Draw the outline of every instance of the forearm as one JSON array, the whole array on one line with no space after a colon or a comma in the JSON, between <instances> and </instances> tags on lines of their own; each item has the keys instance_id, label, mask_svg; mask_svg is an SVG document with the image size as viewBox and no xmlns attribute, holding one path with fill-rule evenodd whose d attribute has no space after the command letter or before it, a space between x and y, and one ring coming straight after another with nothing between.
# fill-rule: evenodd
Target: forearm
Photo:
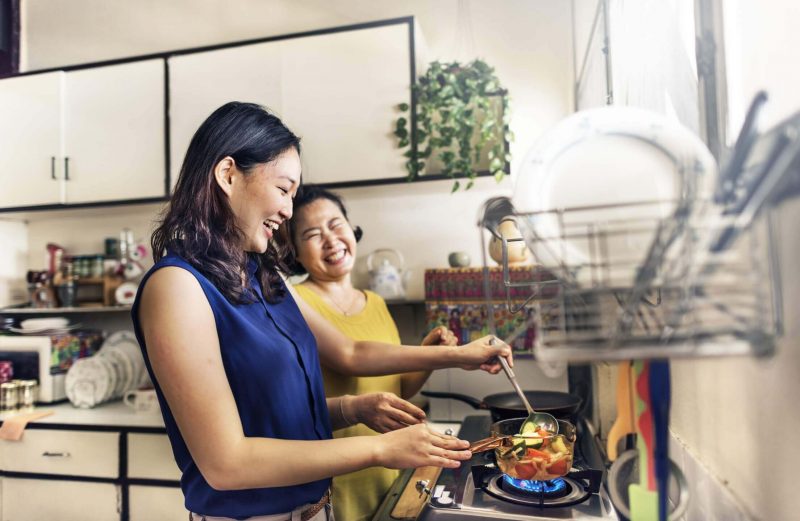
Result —
<instances>
[{"instance_id":1,"label":"forearm","mask_svg":"<svg viewBox=\"0 0 800 521\"><path fill-rule=\"evenodd\" d=\"M323 362L328 366L340 373L351 376L372 376L421 371L452 367L456 364L455 355L456 346L401 346L379 342L369 341L353 341L347 350L343 350Z\"/></svg>"},{"instance_id":2,"label":"forearm","mask_svg":"<svg viewBox=\"0 0 800 521\"><path fill-rule=\"evenodd\" d=\"M401 382L401 397L404 399L409 399L418 393L431 374L431 371L420 371L416 372L408 373L402 375Z\"/></svg>"},{"instance_id":3,"label":"forearm","mask_svg":"<svg viewBox=\"0 0 800 521\"><path fill-rule=\"evenodd\" d=\"M217 460L223 465L221 468L201 470L206 479L212 487L222 490L240 490L245 489L289 486L308 483L335 475L345 474L371 466L379 465L377 450L379 440L375 437L349 437L335 440L302 441L265 438L245 438L239 443L228 449L229 453Z\"/></svg>"}]
</instances>

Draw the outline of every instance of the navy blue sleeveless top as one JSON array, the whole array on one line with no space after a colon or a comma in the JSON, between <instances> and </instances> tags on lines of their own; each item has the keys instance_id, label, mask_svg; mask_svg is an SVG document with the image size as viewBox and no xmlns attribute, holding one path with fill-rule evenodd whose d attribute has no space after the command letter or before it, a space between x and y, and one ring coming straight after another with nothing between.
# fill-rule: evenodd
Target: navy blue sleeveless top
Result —
<instances>
[{"instance_id":1,"label":"navy blue sleeveless top","mask_svg":"<svg viewBox=\"0 0 800 521\"><path fill-rule=\"evenodd\" d=\"M191 456L150 365L138 317L140 298L146 282L155 271L166 266L175 266L190 271L198 281L213 311L224 367L246 436L298 440L319 440L332 438L315 339L291 295L287 294L278 304L267 303L256 280L254 262L248 272L251 287L256 291L258 301L248 304L232 305L208 279L177 255L168 255L155 264L142 280L132 311L135 332L143 353L147 369L155 386L166 428L176 461L182 473L181 484L187 510L200 514L243 519L253 516L288 512L304 504L318 502L330 485L330 478L296 486L227 491L212 489L201 474ZM275 461L274 472L282 472L282 462ZM195 385L202 386L205 382L197 381Z\"/></svg>"}]
</instances>

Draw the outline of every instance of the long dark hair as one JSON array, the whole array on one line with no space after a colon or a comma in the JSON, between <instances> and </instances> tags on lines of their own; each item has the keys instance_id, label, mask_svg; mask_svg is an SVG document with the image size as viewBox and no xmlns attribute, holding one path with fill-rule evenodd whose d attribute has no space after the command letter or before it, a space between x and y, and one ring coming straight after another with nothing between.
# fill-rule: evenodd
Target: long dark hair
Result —
<instances>
[{"instance_id":1,"label":"long dark hair","mask_svg":"<svg viewBox=\"0 0 800 521\"><path fill-rule=\"evenodd\" d=\"M326 199L331 201L337 205L345 219L349 222L345 205L343 199L337 194L315 184L304 184L298 190L293 202L293 211L295 215L299 215L299 211L304 207L320 199ZM296 217L287 221L287 233L290 243L292 260L288 265L291 274L296 275L305 274L307 271L297 259L296 254L297 250L296 223ZM363 233L360 227L356 226L354 229L355 238L357 242L361 239Z\"/></svg>"},{"instance_id":2,"label":"long dark hair","mask_svg":"<svg viewBox=\"0 0 800 521\"><path fill-rule=\"evenodd\" d=\"M290 273L287 264L294 264L291 246L287 244L285 234L277 233L264 254L248 254L242 250L243 233L238 226L226 195L217 184L213 172L216 165L224 158L230 156L239 170L248 176L257 165L271 162L291 147L300 152L300 139L283 124L280 119L259 105L239 102L230 102L215 110L200 126L191 140L172 196L151 239L153 255L157 262L168 252L177 254L201 272L233 303L251 302L253 297L250 289L242 287L242 274L251 258L256 263L258 279L266 299L271 302L279 301L285 293L279 272Z\"/></svg>"}]
</instances>

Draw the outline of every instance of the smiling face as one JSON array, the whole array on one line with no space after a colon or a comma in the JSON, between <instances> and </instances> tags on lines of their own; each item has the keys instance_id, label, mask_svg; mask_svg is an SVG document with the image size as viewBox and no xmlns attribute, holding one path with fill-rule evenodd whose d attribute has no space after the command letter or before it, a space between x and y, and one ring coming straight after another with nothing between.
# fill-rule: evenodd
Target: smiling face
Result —
<instances>
[{"instance_id":1,"label":"smiling face","mask_svg":"<svg viewBox=\"0 0 800 521\"><path fill-rule=\"evenodd\" d=\"M356 241L352 227L334 202L325 198L319 198L301 208L295 216L295 235L294 240L297 250L297 259L308 272L312 280L321 281L331 281L340 280L349 275L353 268L356 254Z\"/></svg>"},{"instance_id":2,"label":"smiling face","mask_svg":"<svg viewBox=\"0 0 800 521\"><path fill-rule=\"evenodd\" d=\"M293 147L280 154L273 162L256 166L249 175L244 175L232 162L226 167L225 163L229 158L224 159L217 167L217 181L228 195L231 208L236 218L237 224L242 231L244 239L243 247L245 251L261 253L265 252L279 225L292 217L293 198L299 186L301 173L301 165L299 155Z\"/></svg>"}]
</instances>

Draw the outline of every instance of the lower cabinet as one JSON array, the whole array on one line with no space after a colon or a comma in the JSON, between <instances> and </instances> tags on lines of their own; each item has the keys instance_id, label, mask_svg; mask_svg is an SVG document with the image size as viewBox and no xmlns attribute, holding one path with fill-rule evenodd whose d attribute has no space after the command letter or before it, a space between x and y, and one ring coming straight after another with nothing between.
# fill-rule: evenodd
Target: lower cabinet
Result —
<instances>
[{"instance_id":1,"label":"lower cabinet","mask_svg":"<svg viewBox=\"0 0 800 521\"><path fill-rule=\"evenodd\" d=\"M78 520L83 521L185 521L188 517L179 483L180 475L166 435L158 432L131 432L129 428L95 431L90 428L66 429L28 428L20 441L0 441L0 521Z\"/></svg>"},{"instance_id":2,"label":"lower cabinet","mask_svg":"<svg viewBox=\"0 0 800 521\"><path fill-rule=\"evenodd\" d=\"M151 486L129 485L129 521L185 521L188 517L188 513L184 506L183 494L179 488Z\"/></svg>"},{"instance_id":3,"label":"lower cabinet","mask_svg":"<svg viewBox=\"0 0 800 521\"><path fill-rule=\"evenodd\" d=\"M121 511L121 490L118 484L42 479L25 479L4 477L0 482L0 505L2 509L2 521L74 520L89 521L106 521L120 519ZM150 520L160 519L156 516Z\"/></svg>"}]
</instances>

